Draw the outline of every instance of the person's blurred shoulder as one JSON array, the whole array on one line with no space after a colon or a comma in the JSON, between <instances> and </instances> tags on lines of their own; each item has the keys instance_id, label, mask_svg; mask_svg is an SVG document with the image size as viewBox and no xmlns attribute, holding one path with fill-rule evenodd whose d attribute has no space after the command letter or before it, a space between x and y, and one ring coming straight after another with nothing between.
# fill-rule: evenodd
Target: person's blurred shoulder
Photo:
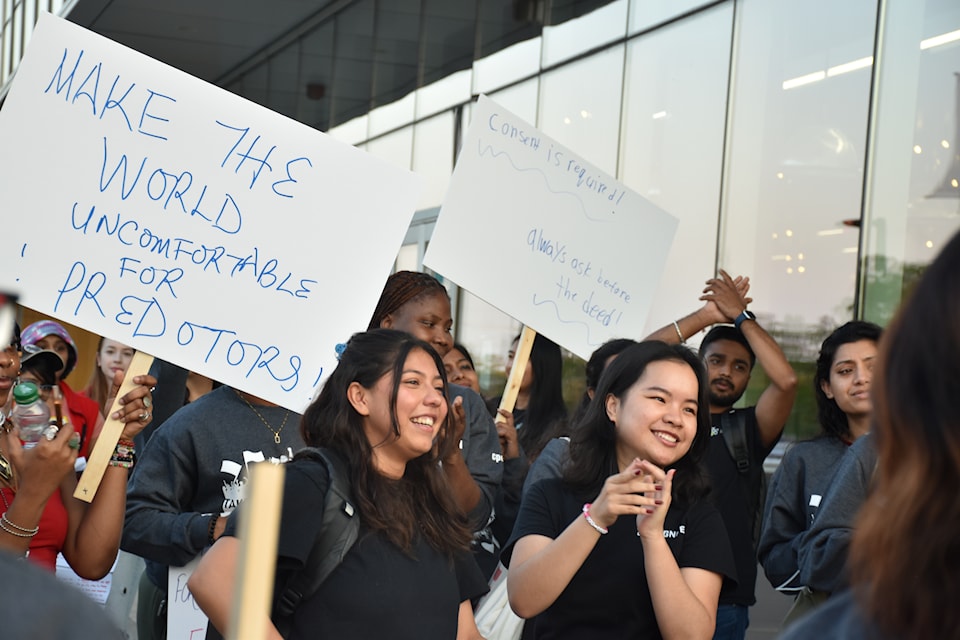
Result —
<instances>
[{"instance_id":1,"label":"person's blurred shoulder","mask_svg":"<svg viewBox=\"0 0 960 640\"><path fill-rule=\"evenodd\" d=\"M52 574L22 559L0 551L0 573L4 578L0 583L0 617L3 621L3 636L11 638L41 638L45 640L85 640L89 638L122 640L126 636L113 623L103 609L82 592L60 581Z\"/></svg>"},{"instance_id":2,"label":"person's blurred shoulder","mask_svg":"<svg viewBox=\"0 0 960 640\"><path fill-rule=\"evenodd\" d=\"M831 597L822 605L787 628L779 638L783 640L896 640L882 631L865 617L856 600L852 591L848 590Z\"/></svg>"}]
</instances>

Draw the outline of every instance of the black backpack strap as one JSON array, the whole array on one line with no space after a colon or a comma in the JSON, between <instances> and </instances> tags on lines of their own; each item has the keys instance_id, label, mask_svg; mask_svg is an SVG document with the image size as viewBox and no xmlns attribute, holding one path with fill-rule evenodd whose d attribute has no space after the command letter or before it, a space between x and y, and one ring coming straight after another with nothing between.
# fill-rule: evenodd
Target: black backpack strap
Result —
<instances>
[{"instance_id":1,"label":"black backpack strap","mask_svg":"<svg viewBox=\"0 0 960 640\"><path fill-rule=\"evenodd\" d=\"M732 410L721 415L720 419L722 432L727 449L736 464L746 504L747 513L751 519L751 530L754 548L756 550L761 530L763 510L766 494L766 474L761 465L752 465L747 439L746 411L736 411Z\"/></svg>"},{"instance_id":2,"label":"black backpack strap","mask_svg":"<svg viewBox=\"0 0 960 640\"><path fill-rule=\"evenodd\" d=\"M731 411L721 414L720 419L722 434L729 453L736 463L737 469L741 474L748 475L751 467L750 453L747 442L746 429L746 411Z\"/></svg>"},{"instance_id":3,"label":"black backpack strap","mask_svg":"<svg viewBox=\"0 0 960 640\"><path fill-rule=\"evenodd\" d=\"M308 448L298 452L297 457L308 457L326 465L330 482L324 501L322 525L303 569L290 578L280 594L276 597L272 619L278 630L285 638L289 631L293 613L303 600L313 595L342 561L358 538L360 525L351 495L350 477L345 463L336 453L328 449Z\"/></svg>"}]
</instances>

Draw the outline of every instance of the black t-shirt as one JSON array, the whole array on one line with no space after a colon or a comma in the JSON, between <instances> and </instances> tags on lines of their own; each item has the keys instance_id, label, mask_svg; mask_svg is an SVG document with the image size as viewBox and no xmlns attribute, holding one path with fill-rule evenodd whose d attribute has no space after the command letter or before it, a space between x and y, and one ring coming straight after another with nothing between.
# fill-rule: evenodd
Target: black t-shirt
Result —
<instances>
[{"instance_id":1,"label":"black t-shirt","mask_svg":"<svg viewBox=\"0 0 960 640\"><path fill-rule=\"evenodd\" d=\"M711 486L711 498L722 516L733 552L738 579L736 585L725 582L720 597L720 604L739 604L749 606L755 603L754 593L757 571L757 557L753 542L753 531L754 515L748 512L749 496L745 495L744 486L734 460L728 449L720 427L720 414L711 414L712 429L706 460ZM760 439L755 407L735 410L746 412L746 443L751 456L750 461L753 468L762 469L763 461L773 448L764 448Z\"/></svg>"},{"instance_id":2,"label":"black t-shirt","mask_svg":"<svg viewBox=\"0 0 960 640\"><path fill-rule=\"evenodd\" d=\"M646 578L641 540L636 534L635 518L622 516L610 527L608 535L603 535L566 588L552 605L536 618L535 638L540 639L565 638L661 638ZM679 566L701 568L734 579L736 575L722 520L714 507L705 501L686 508L672 503L665 519L664 535ZM582 517L583 501L565 488L561 479L546 479L532 486L524 497L514 532L501 557L507 565L516 540L528 535L542 535L555 539L576 519Z\"/></svg>"},{"instance_id":3,"label":"black t-shirt","mask_svg":"<svg viewBox=\"0 0 960 640\"><path fill-rule=\"evenodd\" d=\"M489 588L468 550L457 554L452 562L445 554L435 550L421 537L417 536L411 555L404 553L381 533L369 530L361 524L360 537L343 560L314 595L305 599L294 613L290 638L354 638L361 639L381 637L419 639L456 637L460 602L483 594ZM323 464L308 458L287 463L278 547L277 590L296 571L303 567L315 541L322 520L324 498L329 481ZM231 517L226 533L232 534L235 517Z\"/></svg>"}]
</instances>

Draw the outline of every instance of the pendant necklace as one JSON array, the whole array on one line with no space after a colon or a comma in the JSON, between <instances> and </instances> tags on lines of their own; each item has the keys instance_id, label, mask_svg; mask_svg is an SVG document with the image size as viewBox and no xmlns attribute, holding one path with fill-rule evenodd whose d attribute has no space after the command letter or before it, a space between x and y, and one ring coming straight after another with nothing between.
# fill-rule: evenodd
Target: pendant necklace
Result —
<instances>
[{"instance_id":1,"label":"pendant necklace","mask_svg":"<svg viewBox=\"0 0 960 640\"><path fill-rule=\"evenodd\" d=\"M246 398L246 397L239 392L236 393L244 402L257 416L261 421L274 435L274 440L277 445L281 444L281 439L280 434L285 426L291 412L287 410L279 429L274 429L263 416Z\"/></svg>"}]
</instances>

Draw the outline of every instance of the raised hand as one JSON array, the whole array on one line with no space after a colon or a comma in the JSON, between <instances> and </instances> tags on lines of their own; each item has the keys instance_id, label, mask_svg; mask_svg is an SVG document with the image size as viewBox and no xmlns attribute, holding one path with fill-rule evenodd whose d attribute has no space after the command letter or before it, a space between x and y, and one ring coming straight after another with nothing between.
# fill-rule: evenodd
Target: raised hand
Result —
<instances>
[{"instance_id":1,"label":"raised hand","mask_svg":"<svg viewBox=\"0 0 960 640\"><path fill-rule=\"evenodd\" d=\"M728 273L721 269L718 277L707 280L703 293L699 299L706 302L704 312L708 314L713 323L722 322L733 322L738 315L752 302L752 298L746 297L749 290L749 278L739 276L734 279Z\"/></svg>"},{"instance_id":2,"label":"raised hand","mask_svg":"<svg viewBox=\"0 0 960 640\"><path fill-rule=\"evenodd\" d=\"M128 440L132 439L143 430L152 419L152 389L157 383L157 379L150 375L141 375L134 377L134 382L139 385L120 398L120 409L114 413L111 417L125 423L121 437ZM119 371L114 373L114 379L106 405L112 407L114 398L118 394L124 378L124 372Z\"/></svg>"},{"instance_id":3,"label":"raised hand","mask_svg":"<svg viewBox=\"0 0 960 640\"><path fill-rule=\"evenodd\" d=\"M34 500L44 503L60 485L66 475L74 472L74 467L77 457L77 439L72 425L68 422L58 430L51 428L31 449L24 449L19 439L16 428L3 433L2 450L7 453L18 475L18 495L23 494Z\"/></svg>"},{"instance_id":4,"label":"raised hand","mask_svg":"<svg viewBox=\"0 0 960 640\"><path fill-rule=\"evenodd\" d=\"M518 437L512 413L503 409L498 409L498 414L504 419L495 421L501 447L501 451L503 455L504 459L512 459L520 457Z\"/></svg>"}]
</instances>

